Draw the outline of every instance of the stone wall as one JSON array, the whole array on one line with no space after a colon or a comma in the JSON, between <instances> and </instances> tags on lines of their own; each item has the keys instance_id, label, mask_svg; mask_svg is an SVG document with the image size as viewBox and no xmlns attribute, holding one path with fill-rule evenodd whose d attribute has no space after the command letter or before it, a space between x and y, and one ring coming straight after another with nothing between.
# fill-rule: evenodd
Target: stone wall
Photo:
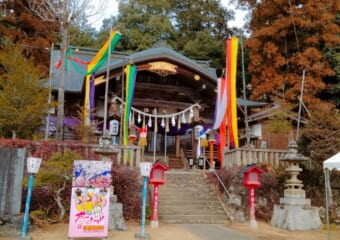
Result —
<instances>
[{"instance_id":1,"label":"stone wall","mask_svg":"<svg viewBox=\"0 0 340 240\"><path fill-rule=\"evenodd\" d=\"M0 148L0 217L8 215L16 215L20 213L21 207L22 194L23 176L25 163L26 151L24 148L16 148L18 149L10 148Z\"/></svg>"}]
</instances>

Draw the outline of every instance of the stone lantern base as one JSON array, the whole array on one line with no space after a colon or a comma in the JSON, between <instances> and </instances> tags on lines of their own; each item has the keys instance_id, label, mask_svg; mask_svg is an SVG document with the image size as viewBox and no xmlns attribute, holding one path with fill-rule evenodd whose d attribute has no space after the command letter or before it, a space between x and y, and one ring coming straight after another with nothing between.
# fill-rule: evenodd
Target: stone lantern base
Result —
<instances>
[{"instance_id":1,"label":"stone lantern base","mask_svg":"<svg viewBox=\"0 0 340 240\"><path fill-rule=\"evenodd\" d=\"M280 199L280 204L275 205L271 221L272 226L291 231L307 230L318 229L322 226L322 223L319 214L319 207L312 207L310 199L302 197L285 196L285 197Z\"/></svg>"},{"instance_id":2,"label":"stone lantern base","mask_svg":"<svg viewBox=\"0 0 340 240\"><path fill-rule=\"evenodd\" d=\"M288 166L285 170L291 177L286 181L284 193L284 198L280 198L280 204L274 206L273 215L271 221L272 226L291 231L306 230L319 229L322 225L322 223L319 214L319 209L316 207L312 207L310 199L307 199L305 192L303 189L303 182L297 178L298 174L303 170L298 165L308 159L297 152L297 145L295 141L291 141L288 146L288 151L280 160L288 163Z\"/></svg>"}]
</instances>

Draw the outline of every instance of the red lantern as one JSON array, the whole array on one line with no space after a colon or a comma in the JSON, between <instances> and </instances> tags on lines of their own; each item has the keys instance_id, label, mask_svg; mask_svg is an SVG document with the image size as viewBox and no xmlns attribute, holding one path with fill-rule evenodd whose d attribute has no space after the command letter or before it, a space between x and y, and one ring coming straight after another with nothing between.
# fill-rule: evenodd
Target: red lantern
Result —
<instances>
[{"instance_id":1,"label":"red lantern","mask_svg":"<svg viewBox=\"0 0 340 240\"><path fill-rule=\"evenodd\" d=\"M208 138L208 142L211 146L212 145L216 143L215 133L211 131L209 134Z\"/></svg>"},{"instance_id":2,"label":"red lantern","mask_svg":"<svg viewBox=\"0 0 340 240\"><path fill-rule=\"evenodd\" d=\"M137 138L137 133L136 135L137 128L135 126L131 126L129 129L129 140L130 144L133 144L136 138Z\"/></svg>"}]
</instances>

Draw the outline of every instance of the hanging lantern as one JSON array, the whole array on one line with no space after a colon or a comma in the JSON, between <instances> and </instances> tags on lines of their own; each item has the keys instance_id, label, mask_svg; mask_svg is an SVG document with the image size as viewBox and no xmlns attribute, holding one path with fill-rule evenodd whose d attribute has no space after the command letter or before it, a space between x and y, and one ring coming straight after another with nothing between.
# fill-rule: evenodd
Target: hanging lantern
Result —
<instances>
[{"instance_id":1,"label":"hanging lantern","mask_svg":"<svg viewBox=\"0 0 340 240\"><path fill-rule=\"evenodd\" d=\"M152 122L151 117L149 117L148 122L148 127L152 128L150 127L152 127Z\"/></svg>"},{"instance_id":2,"label":"hanging lantern","mask_svg":"<svg viewBox=\"0 0 340 240\"><path fill-rule=\"evenodd\" d=\"M161 127L164 128L165 126L165 122L164 118L162 118L161 123Z\"/></svg>"},{"instance_id":3,"label":"hanging lantern","mask_svg":"<svg viewBox=\"0 0 340 240\"><path fill-rule=\"evenodd\" d=\"M171 121L173 127L177 126L176 125L175 117L173 114Z\"/></svg>"},{"instance_id":4,"label":"hanging lantern","mask_svg":"<svg viewBox=\"0 0 340 240\"><path fill-rule=\"evenodd\" d=\"M117 120L111 120L109 123L109 134L115 136L117 136L119 131L119 121Z\"/></svg>"},{"instance_id":5,"label":"hanging lantern","mask_svg":"<svg viewBox=\"0 0 340 240\"><path fill-rule=\"evenodd\" d=\"M137 122L140 123L141 123L142 120L141 117L140 113L138 113Z\"/></svg>"},{"instance_id":6,"label":"hanging lantern","mask_svg":"<svg viewBox=\"0 0 340 240\"><path fill-rule=\"evenodd\" d=\"M147 128L145 127L143 127L139 129L139 135L138 146L139 146L143 147L147 145Z\"/></svg>"},{"instance_id":7,"label":"hanging lantern","mask_svg":"<svg viewBox=\"0 0 340 240\"><path fill-rule=\"evenodd\" d=\"M130 144L134 144L135 139L137 138L137 132L136 134L137 128L135 126L131 126L129 129L129 140Z\"/></svg>"},{"instance_id":8,"label":"hanging lantern","mask_svg":"<svg viewBox=\"0 0 340 240\"><path fill-rule=\"evenodd\" d=\"M185 113L183 111L182 117L182 121L181 119L182 123L186 123Z\"/></svg>"}]
</instances>

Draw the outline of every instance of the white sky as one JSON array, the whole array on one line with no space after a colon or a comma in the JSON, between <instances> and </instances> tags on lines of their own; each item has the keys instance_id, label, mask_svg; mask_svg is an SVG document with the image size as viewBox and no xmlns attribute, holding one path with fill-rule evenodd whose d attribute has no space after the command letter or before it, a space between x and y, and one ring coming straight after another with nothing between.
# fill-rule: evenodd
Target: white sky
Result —
<instances>
[{"instance_id":1,"label":"white sky","mask_svg":"<svg viewBox=\"0 0 340 240\"><path fill-rule=\"evenodd\" d=\"M106 7L101 17L97 16L95 20L89 20L94 23L93 24L96 29L98 29L101 27L102 21L104 18L108 18L109 16L116 15L118 12L118 4L116 0L106 0ZM231 9L235 10L236 14L235 15L235 21L228 22L228 27L235 27L242 28L245 22L244 20L246 13L243 11L237 10L235 6L229 4L229 0L221 0L221 4L229 9ZM93 3L99 2L101 0L93 0Z\"/></svg>"}]
</instances>

